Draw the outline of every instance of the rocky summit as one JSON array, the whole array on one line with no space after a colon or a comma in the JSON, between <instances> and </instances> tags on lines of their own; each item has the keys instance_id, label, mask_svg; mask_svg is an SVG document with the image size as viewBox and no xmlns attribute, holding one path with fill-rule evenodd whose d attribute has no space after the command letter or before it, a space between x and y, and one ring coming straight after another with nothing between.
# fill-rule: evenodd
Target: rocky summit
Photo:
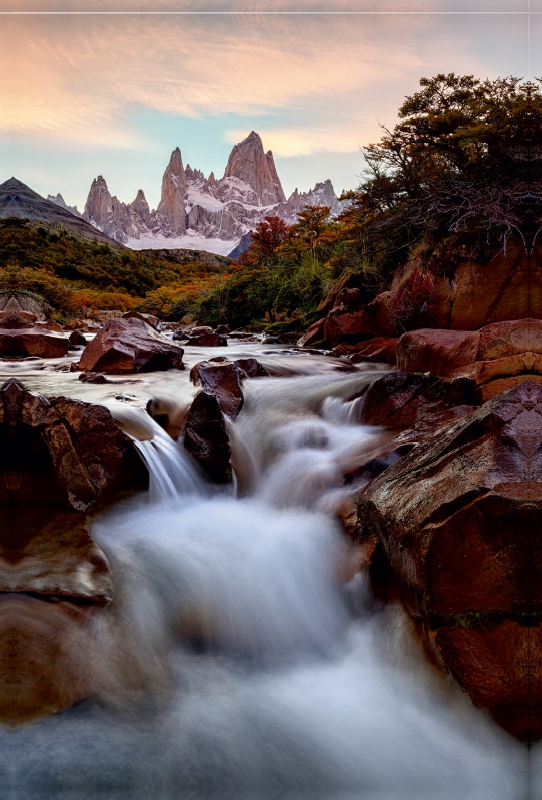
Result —
<instances>
[{"instance_id":1,"label":"rocky summit","mask_svg":"<svg viewBox=\"0 0 542 800\"><path fill-rule=\"evenodd\" d=\"M115 240L135 249L162 247L195 247L227 254L267 215L277 215L290 224L296 221L298 212L308 205L330 205L332 215L339 211L340 205L330 180L316 184L313 190L303 193L296 190L286 199L276 168L272 152L265 152L260 136L254 130L245 140L235 146L230 154L223 178L217 180L212 172L207 179L201 171L184 165L179 147L174 150L163 176L160 202L156 210L151 210L143 192L139 190L133 203L124 203L110 193L105 179L99 175L92 184L81 218ZM61 195L49 196L49 200L74 214L80 214L75 207L68 207Z\"/></svg>"},{"instance_id":2,"label":"rocky summit","mask_svg":"<svg viewBox=\"0 0 542 800\"><path fill-rule=\"evenodd\" d=\"M89 238L117 246L118 242L112 241L108 235L94 227L87 221L77 216L66 207L62 207L56 200L45 199L16 178L12 177L0 185L0 219L21 218L36 222L57 225L69 230L79 237Z\"/></svg>"}]
</instances>

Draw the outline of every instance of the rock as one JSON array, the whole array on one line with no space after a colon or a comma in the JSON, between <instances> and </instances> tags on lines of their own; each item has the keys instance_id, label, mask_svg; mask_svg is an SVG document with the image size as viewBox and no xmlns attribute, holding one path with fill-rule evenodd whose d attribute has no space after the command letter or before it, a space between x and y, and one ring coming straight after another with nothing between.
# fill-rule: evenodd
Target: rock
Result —
<instances>
[{"instance_id":1,"label":"rock","mask_svg":"<svg viewBox=\"0 0 542 800\"><path fill-rule=\"evenodd\" d=\"M310 347L319 344L324 344L324 334L327 317L323 317L323 318L313 323L297 341L297 347Z\"/></svg>"},{"instance_id":2,"label":"rock","mask_svg":"<svg viewBox=\"0 0 542 800\"><path fill-rule=\"evenodd\" d=\"M70 344L68 337L62 333L48 330L42 326L31 323L15 312L10 312L0 319L0 357L29 356L44 358L61 358L65 356Z\"/></svg>"},{"instance_id":3,"label":"rock","mask_svg":"<svg viewBox=\"0 0 542 800\"><path fill-rule=\"evenodd\" d=\"M102 384L109 383L108 379L106 378L104 374L95 372L82 372L77 379L80 381L95 384Z\"/></svg>"},{"instance_id":4,"label":"rock","mask_svg":"<svg viewBox=\"0 0 542 800\"><path fill-rule=\"evenodd\" d=\"M397 347L397 365L399 370L410 372L430 372L440 376L448 376L453 374L457 369L475 363L480 339L480 333L476 332L425 328L406 332L400 337Z\"/></svg>"},{"instance_id":5,"label":"rock","mask_svg":"<svg viewBox=\"0 0 542 800\"><path fill-rule=\"evenodd\" d=\"M219 485L232 483L232 472L230 460L231 456L230 446L223 415L216 397L201 390L196 396L189 410L185 427L184 442L184 447L198 463L211 482Z\"/></svg>"},{"instance_id":6,"label":"rock","mask_svg":"<svg viewBox=\"0 0 542 800\"><path fill-rule=\"evenodd\" d=\"M245 358L243 359L236 359L234 363L238 367L242 377L248 378L267 377L270 375L265 368L254 358Z\"/></svg>"},{"instance_id":7,"label":"rock","mask_svg":"<svg viewBox=\"0 0 542 800\"><path fill-rule=\"evenodd\" d=\"M93 372L103 372L111 374L120 374L144 371L152 371L173 369L185 369L182 361L183 350L180 346L167 340L151 328L147 323L135 318L129 319L111 319L98 333L94 339L84 350L79 363L82 370Z\"/></svg>"},{"instance_id":8,"label":"rock","mask_svg":"<svg viewBox=\"0 0 542 800\"><path fill-rule=\"evenodd\" d=\"M178 146L173 152L163 177L162 184L161 200L156 212L164 217L173 233L181 236L186 233L187 223L187 216L185 206L185 194L187 186L187 177L183 165L181 153Z\"/></svg>"},{"instance_id":9,"label":"rock","mask_svg":"<svg viewBox=\"0 0 542 800\"><path fill-rule=\"evenodd\" d=\"M359 363L366 362L387 363L393 366L396 362L396 352L398 339L394 338L378 337L361 343L352 347L347 355L348 359L354 364Z\"/></svg>"},{"instance_id":10,"label":"rock","mask_svg":"<svg viewBox=\"0 0 542 800\"><path fill-rule=\"evenodd\" d=\"M45 717L71 706L93 692L96 687L93 670L88 668L96 656L98 643L93 630L105 620L96 619L107 613L107 607L113 598L112 582L106 557L89 535L84 514L34 511L33 522L30 526L11 509L0 509L0 722L10 727ZM17 527L18 537L13 537L13 526Z\"/></svg>"},{"instance_id":11,"label":"rock","mask_svg":"<svg viewBox=\"0 0 542 800\"><path fill-rule=\"evenodd\" d=\"M248 200L253 205L263 207L287 201L276 171L273 156L271 151L264 153L262 142L258 134L252 131L247 138L233 148L229 158L224 175L225 179L236 179L252 188L254 196Z\"/></svg>"},{"instance_id":12,"label":"rock","mask_svg":"<svg viewBox=\"0 0 542 800\"><path fill-rule=\"evenodd\" d=\"M12 313L17 314L30 322L38 321L44 321L46 318L45 308L34 298L22 292L8 292L0 294L0 319L5 316Z\"/></svg>"},{"instance_id":13,"label":"rock","mask_svg":"<svg viewBox=\"0 0 542 800\"><path fill-rule=\"evenodd\" d=\"M483 326L480 331L480 339L476 359L478 361L497 359L507 356L511 356L528 352L542 354L542 320L526 318L521 320L496 322Z\"/></svg>"},{"instance_id":14,"label":"rock","mask_svg":"<svg viewBox=\"0 0 542 800\"><path fill-rule=\"evenodd\" d=\"M220 335L224 336L230 334L231 330L229 326L230 325L222 324L217 326L215 332Z\"/></svg>"},{"instance_id":15,"label":"rock","mask_svg":"<svg viewBox=\"0 0 542 800\"><path fill-rule=\"evenodd\" d=\"M467 378L451 380L442 380L428 374L414 374L403 372L390 372L371 384L367 390L361 414L361 423L371 425L385 425L392 428L410 427L430 413L439 412L457 405L475 405L475 383Z\"/></svg>"},{"instance_id":16,"label":"rock","mask_svg":"<svg viewBox=\"0 0 542 800\"><path fill-rule=\"evenodd\" d=\"M356 309L342 305L333 307L326 319L324 329L324 339L332 348L343 342L354 344L361 340L370 338L372 335L367 319L364 308Z\"/></svg>"},{"instance_id":17,"label":"rock","mask_svg":"<svg viewBox=\"0 0 542 800\"><path fill-rule=\"evenodd\" d=\"M212 347L224 347L228 344L226 338L216 333L212 332L207 334L202 334L198 336L191 336L186 342L189 346Z\"/></svg>"},{"instance_id":18,"label":"rock","mask_svg":"<svg viewBox=\"0 0 542 800\"><path fill-rule=\"evenodd\" d=\"M161 320L157 317L151 314L143 313L133 310L131 310L122 314L122 318L128 319L132 318L139 319L145 322L149 325L156 330L160 330L162 325Z\"/></svg>"},{"instance_id":19,"label":"rock","mask_svg":"<svg viewBox=\"0 0 542 800\"><path fill-rule=\"evenodd\" d=\"M506 731L527 742L542 737L542 682L538 678L538 666L542 658L542 639L539 626L542 615L542 585L538 579L542 566L542 554L536 534L542 512L542 452L538 446L542 438L542 386L527 380L456 422L440 430L373 481L359 496L360 538L377 535L397 581L404 604L441 664L448 669L477 705L488 710Z\"/></svg>"},{"instance_id":20,"label":"rock","mask_svg":"<svg viewBox=\"0 0 542 800\"><path fill-rule=\"evenodd\" d=\"M78 330L73 330L70 334L69 339L70 345L75 346L87 346L87 341L83 334Z\"/></svg>"},{"instance_id":21,"label":"rock","mask_svg":"<svg viewBox=\"0 0 542 800\"><path fill-rule=\"evenodd\" d=\"M370 302L364 306L365 318L368 327L375 337L390 337L394 335L391 311L391 297L392 293L389 290L378 295Z\"/></svg>"},{"instance_id":22,"label":"rock","mask_svg":"<svg viewBox=\"0 0 542 800\"><path fill-rule=\"evenodd\" d=\"M197 363L190 371L190 379L194 385L203 387L204 392L215 397L222 412L232 420L236 418L242 408L244 400L241 386L240 369L236 364L222 357Z\"/></svg>"},{"instance_id":23,"label":"rock","mask_svg":"<svg viewBox=\"0 0 542 800\"><path fill-rule=\"evenodd\" d=\"M131 439L119 430L107 408L61 397L47 398L27 391L21 383L11 378L0 388L0 448L3 454L0 470L4 472L0 485L0 507L7 505L39 505L52 506L59 510L68 509L83 511L105 495L114 493L119 483L121 473L128 471L140 463Z\"/></svg>"}]
</instances>

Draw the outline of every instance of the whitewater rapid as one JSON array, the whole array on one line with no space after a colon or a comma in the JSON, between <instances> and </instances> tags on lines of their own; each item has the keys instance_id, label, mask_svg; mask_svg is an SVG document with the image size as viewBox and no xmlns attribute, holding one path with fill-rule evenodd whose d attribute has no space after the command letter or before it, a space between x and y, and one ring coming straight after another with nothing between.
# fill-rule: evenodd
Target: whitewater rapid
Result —
<instances>
[{"instance_id":1,"label":"whitewater rapid","mask_svg":"<svg viewBox=\"0 0 542 800\"><path fill-rule=\"evenodd\" d=\"M494 725L462 692L429 664L401 605L385 605L373 599L365 570L344 582L353 553L346 544L335 513L351 496L343 477L379 449L389 436L384 430L359 426L360 395L370 376L358 373L253 380L245 382L245 408L229 429L238 478L236 490L214 491L204 484L184 451L147 419L148 435L138 445L150 472L150 493L121 502L94 520L91 533L109 557L114 581L116 626L124 643L114 643L102 694L34 726L0 733L0 751L9 756L0 766L0 785L16 787L21 797L313 797L410 799L427 797L517 800L542 794L537 749L528 750ZM131 667L143 679L122 690L125 671Z\"/></svg>"}]
</instances>

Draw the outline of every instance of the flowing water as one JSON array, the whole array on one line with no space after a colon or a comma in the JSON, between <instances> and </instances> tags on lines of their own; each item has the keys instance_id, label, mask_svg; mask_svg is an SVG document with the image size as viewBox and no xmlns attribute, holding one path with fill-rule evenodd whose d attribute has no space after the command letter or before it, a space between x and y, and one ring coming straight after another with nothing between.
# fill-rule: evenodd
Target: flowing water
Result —
<instances>
[{"instance_id":1,"label":"flowing water","mask_svg":"<svg viewBox=\"0 0 542 800\"><path fill-rule=\"evenodd\" d=\"M542 794L537 749L527 751L473 707L468 698L427 664L406 614L399 605L385 606L372 597L360 553L346 546L336 515L351 503L352 486L346 486L343 478L385 448L389 433L358 424L363 390L375 376L369 372L342 373L325 365L297 377L263 378L245 382L245 407L229 429L237 478L235 490L215 491L205 485L188 455L136 404L104 397L121 425L133 435L151 477L148 495L124 501L94 520L91 532L110 558L116 597L111 627L95 630L104 678L96 697L36 725L0 734L0 749L10 757L0 768L0 783L12 797L135 798L175 797L326 798L493 798L517 800Z\"/></svg>"}]
</instances>

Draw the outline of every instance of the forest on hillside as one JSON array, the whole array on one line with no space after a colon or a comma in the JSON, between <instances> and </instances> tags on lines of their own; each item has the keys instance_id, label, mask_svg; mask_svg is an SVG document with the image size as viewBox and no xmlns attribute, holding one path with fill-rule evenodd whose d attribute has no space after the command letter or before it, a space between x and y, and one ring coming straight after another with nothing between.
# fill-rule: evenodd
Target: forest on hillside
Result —
<instances>
[{"instance_id":1,"label":"forest on hillside","mask_svg":"<svg viewBox=\"0 0 542 800\"><path fill-rule=\"evenodd\" d=\"M78 238L62 230L11 219L0 224L0 291L16 286L45 298L62 315L92 315L103 309L137 309L176 321L187 315L202 322L283 329L308 325L317 318L320 301L338 279L351 275L365 303L395 282L391 308L402 329L430 324L433 280L452 271L465 258L488 263L494 254L518 240L529 253L542 227L542 95L539 83L524 83L513 77L481 81L472 76L440 75L420 81L420 90L406 99L398 111L399 122L391 131L383 127L381 140L364 149L365 169L358 188L343 196L344 208L338 218L331 218L327 206L306 206L295 224L288 226L278 217L268 216L255 229L249 250L234 263L222 258L212 264L177 260L173 255L136 252Z\"/></svg>"}]
</instances>

